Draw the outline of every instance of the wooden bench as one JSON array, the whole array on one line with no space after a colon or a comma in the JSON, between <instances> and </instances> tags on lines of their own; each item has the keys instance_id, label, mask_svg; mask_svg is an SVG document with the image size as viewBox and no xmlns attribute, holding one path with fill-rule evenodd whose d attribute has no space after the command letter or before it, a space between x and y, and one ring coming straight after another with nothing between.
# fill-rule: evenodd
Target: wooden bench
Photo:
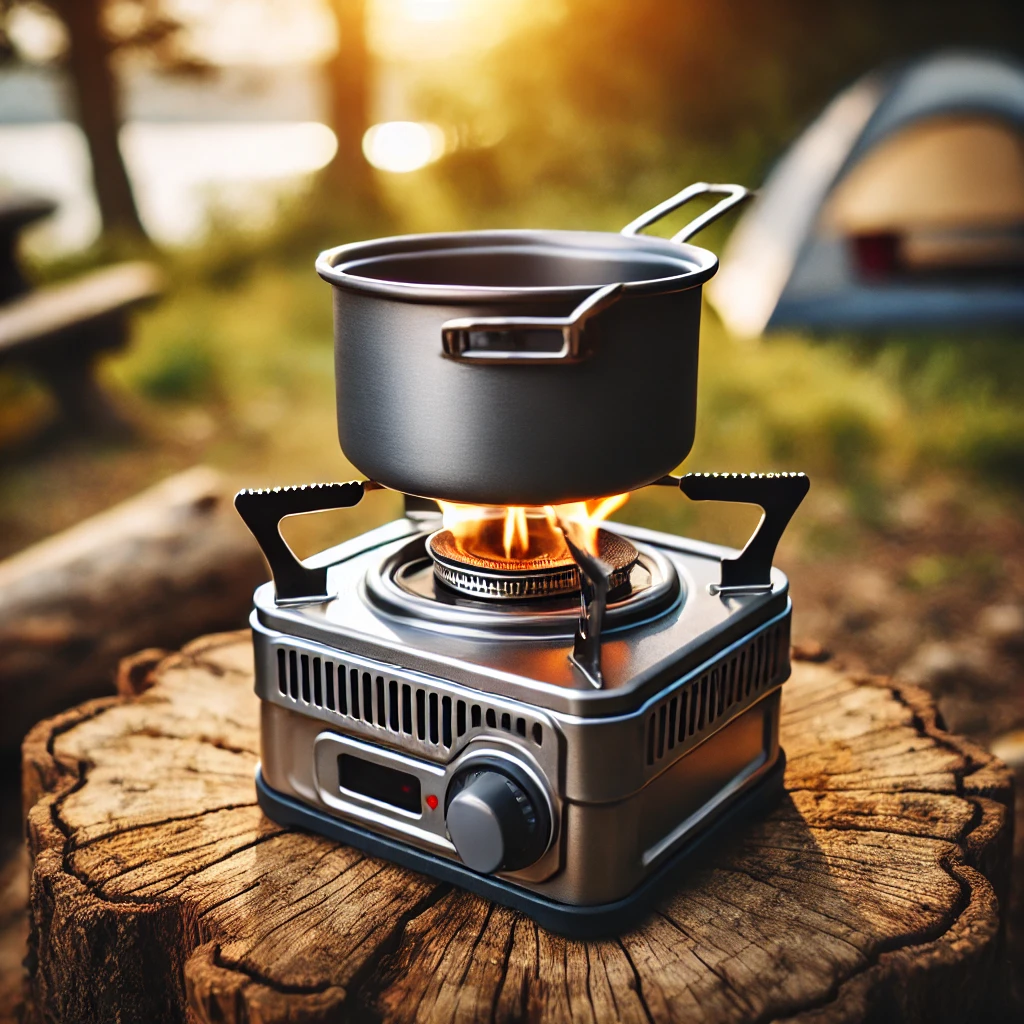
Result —
<instances>
[{"instance_id":1,"label":"wooden bench","mask_svg":"<svg viewBox=\"0 0 1024 1024\"><path fill-rule=\"evenodd\" d=\"M124 426L95 379L95 363L99 354L123 347L128 341L127 312L156 298L165 290L160 269L146 262L126 263L89 272L76 279L32 290L22 275L16 259L17 234L24 226L54 210L52 202L24 198L0 201L0 369L10 366L25 368L44 381L55 395L64 421L78 428L107 430Z\"/></svg>"},{"instance_id":2,"label":"wooden bench","mask_svg":"<svg viewBox=\"0 0 1024 1024\"><path fill-rule=\"evenodd\" d=\"M640 927L613 940L586 943L546 933L522 915L324 839L275 825L257 807L252 776L258 756L258 702L253 693L251 645L246 633L200 639L164 661L140 658L121 667L120 697L91 702L36 726L24 745L24 801L31 868L30 1018L42 1021L328 1022L333 1021L753 1022L944 1021L999 1019L999 950L1010 872L1012 784L1008 771L991 756L943 730L925 693L799 661L783 695L782 742L787 751L786 795L775 810L717 848Z\"/></svg>"}]
</instances>

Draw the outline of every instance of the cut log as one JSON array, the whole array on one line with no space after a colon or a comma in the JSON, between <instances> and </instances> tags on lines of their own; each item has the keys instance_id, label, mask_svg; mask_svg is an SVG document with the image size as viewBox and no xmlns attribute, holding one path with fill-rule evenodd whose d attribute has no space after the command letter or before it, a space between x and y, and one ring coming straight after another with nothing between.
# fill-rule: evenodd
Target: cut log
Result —
<instances>
[{"instance_id":1,"label":"cut log","mask_svg":"<svg viewBox=\"0 0 1024 1024\"><path fill-rule=\"evenodd\" d=\"M993 990L1010 860L1010 775L993 757L942 731L924 694L838 673L827 665L798 663L784 692L782 738L789 755L786 796L774 812L719 848L640 927L614 940L584 943L548 934L517 913L319 837L281 828L262 816L254 799L258 710L248 637L237 634L201 639L147 671L129 672L143 692L86 704L34 728L23 749L31 876L31 1007L39 1020L248 1022L385 1021L814 1021L975 1019Z\"/></svg>"},{"instance_id":2,"label":"cut log","mask_svg":"<svg viewBox=\"0 0 1024 1024\"><path fill-rule=\"evenodd\" d=\"M200 633L245 625L254 587L267 576L260 552L232 508L225 482L214 470L200 467L173 477L122 504L26 550L0 564L0 747L16 748L32 723L85 698L113 690L118 660L141 647L175 648Z\"/></svg>"}]
</instances>

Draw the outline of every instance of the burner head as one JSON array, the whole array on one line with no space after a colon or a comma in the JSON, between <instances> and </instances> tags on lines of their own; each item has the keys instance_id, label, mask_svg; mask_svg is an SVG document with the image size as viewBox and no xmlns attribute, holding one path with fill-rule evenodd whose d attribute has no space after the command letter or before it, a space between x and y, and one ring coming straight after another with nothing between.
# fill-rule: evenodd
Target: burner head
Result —
<instances>
[{"instance_id":1,"label":"burner head","mask_svg":"<svg viewBox=\"0 0 1024 1024\"><path fill-rule=\"evenodd\" d=\"M528 559L499 559L467 551L459 545L450 530L444 529L430 536L427 542L427 549L433 561L435 578L451 589L468 596L499 600L525 600L579 592L581 584L579 570L567 548ZM639 552L630 541L610 531L597 530L597 544L599 557L612 568L610 587L612 593L629 587L631 571L638 559Z\"/></svg>"}]
</instances>

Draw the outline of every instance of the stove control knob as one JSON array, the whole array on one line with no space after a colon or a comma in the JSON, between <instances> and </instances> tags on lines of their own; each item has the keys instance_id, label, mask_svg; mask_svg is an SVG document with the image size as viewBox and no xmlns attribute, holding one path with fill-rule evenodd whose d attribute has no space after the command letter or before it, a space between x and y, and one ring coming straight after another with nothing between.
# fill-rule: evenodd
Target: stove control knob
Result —
<instances>
[{"instance_id":1,"label":"stove control knob","mask_svg":"<svg viewBox=\"0 0 1024 1024\"><path fill-rule=\"evenodd\" d=\"M446 798L446 823L449 835L463 863L481 873L517 870L528 866L540 858L548 847L550 836L550 818L545 801L527 773L509 764L488 762L484 765L468 766L452 780Z\"/></svg>"}]
</instances>

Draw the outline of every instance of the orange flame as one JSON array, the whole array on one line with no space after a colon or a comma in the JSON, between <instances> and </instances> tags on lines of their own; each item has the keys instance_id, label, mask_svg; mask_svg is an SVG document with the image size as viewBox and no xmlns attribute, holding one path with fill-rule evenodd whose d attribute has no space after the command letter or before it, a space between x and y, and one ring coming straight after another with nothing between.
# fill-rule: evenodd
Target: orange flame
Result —
<instances>
[{"instance_id":1,"label":"orange flame","mask_svg":"<svg viewBox=\"0 0 1024 1024\"><path fill-rule=\"evenodd\" d=\"M443 526L452 533L458 547L467 553L487 558L511 561L529 561L541 558L561 560L571 558L562 533L561 523L568 523L577 527L584 546L591 554L598 555L598 534L601 523L627 502L629 495L625 493L595 500L575 502L556 506L530 507L519 506L501 507L478 506L439 501L443 515Z\"/></svg>"},{"instance_id":2,"label":"orange flame","mask_svg":"<svg viewBox=\"0 0 1024 1024\"><path fill-rule=\"evenodd\" d=\"M558 506L545 506L545 514L550 524L558 525L561 520L579 527L585 549L592 555L598 555L598 534L600 526L606 519L625 504L629 498L628 492L591 501L570 503Z\"/></svg>"},{"instance_id":3,"label":"orange flame","mask_svg":"<svg viewBox=\"0 0 1024 1024\"><path fill-rule=\"evenodd\" d=\"M503 534L503 546L506 559L516 558L521 559L526 558L530 546L529 529L525 507L509 507L505 514Z\"/></svg>"}]
</instances>

